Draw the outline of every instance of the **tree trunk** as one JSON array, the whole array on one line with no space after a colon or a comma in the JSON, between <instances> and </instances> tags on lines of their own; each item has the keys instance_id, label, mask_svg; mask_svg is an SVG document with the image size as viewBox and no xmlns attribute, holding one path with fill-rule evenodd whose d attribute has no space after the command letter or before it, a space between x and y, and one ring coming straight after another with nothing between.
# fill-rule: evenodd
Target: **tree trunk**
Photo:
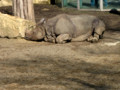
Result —
<instances>
[{"instance_id":1,"label":"tree trunk","mask_svg":"<svg viewBox=\"0 0 120 90\"><path fill-rule=\"evenodd\" d=\"M13 10L14 16L16 16L20 17L24 19L30 20L35 22L34 8L33 4L33 0L13 0Z\"/></svg>"}]
</instances>

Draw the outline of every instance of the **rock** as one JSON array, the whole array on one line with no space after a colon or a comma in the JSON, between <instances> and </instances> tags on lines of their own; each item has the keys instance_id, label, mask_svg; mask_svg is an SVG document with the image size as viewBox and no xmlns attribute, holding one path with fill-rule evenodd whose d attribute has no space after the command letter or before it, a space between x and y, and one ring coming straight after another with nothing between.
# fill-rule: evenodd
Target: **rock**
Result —
<instances>
[{"instance_id":1,"label":"rock","mask_svg":"<svg viewBox=\"0 0 120 90\"><path fill-rule=\"evenodd\" d=\"M36 25L35 24L34 22L28 20L22 19L18 17L12 16L5 14L0 13L0 37L6 37L10 38L23 37L25 36L25 30L31 27L32 26Z\"/></svg>"}]
</instances>

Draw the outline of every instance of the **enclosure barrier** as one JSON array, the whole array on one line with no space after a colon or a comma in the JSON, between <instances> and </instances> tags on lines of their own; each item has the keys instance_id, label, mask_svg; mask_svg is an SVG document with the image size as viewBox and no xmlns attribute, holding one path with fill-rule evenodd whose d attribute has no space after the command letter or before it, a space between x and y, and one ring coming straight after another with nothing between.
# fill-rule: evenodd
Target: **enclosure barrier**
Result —
<instances>
[{"instance_id":1,"label":"enclosure barrier","mask_svg":"<svg viewBox=\"0 0 120 90\"><path fill-rule=\"evenodd\" d=\"M82 9L80 10L89 10L104 11L108 11L112 9L115 9L120 10L120 0L60 0L62 1L61 4L62 2L62 7L68 7L77 8L78 10Z\"/></svg>"}]
</instances>

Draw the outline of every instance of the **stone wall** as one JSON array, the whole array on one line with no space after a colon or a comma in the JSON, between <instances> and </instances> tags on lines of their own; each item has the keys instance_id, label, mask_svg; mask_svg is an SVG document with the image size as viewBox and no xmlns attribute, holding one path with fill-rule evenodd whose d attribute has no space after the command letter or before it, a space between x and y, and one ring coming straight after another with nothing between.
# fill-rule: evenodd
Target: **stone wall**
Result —
<instances>
[{"instance_id":1,"label":"stone wall","mask_svg":"<svg viewBox=\"0 0 120 90\"><path fill-rule=\"evenodd\" d=\"M29 28L30 28L30 27L35 25L36 24L30 21L26 20L16 17L5 14L0 13L0 37L6 37L10 38L23 37L25 36L25 30Z\"/></svg>"},{"instance_id":2,"label":"stone wall","mask_svg":"<svg viewBox=\"0 0 120 90\"><path fill-rule=\"evenodd\" d=\"M43 4L50 4L50 0L33 0L34 3Z\"/></svg>"},{"instance_id":3,"label":"stone wall","mask_svg":"<svg viewBox=\"0 0 120 90\"><path fill-rule=\"evenodd\" d=\"M8 6L12 5L12 0L0 0L0 7L3 6ZM34 3L38 3L38 4L40 3L43 4L41 3L46 4L50 4L50 0L33 0Z\"/></svg>"},{"instance_id":4,"label":"stone wall","mask_svg":"<svg viewBox=\"0 0 120 90\"><path fill-rule=\"evenodd\" d=\"M12 5L12 0L0 0L0 7L3 6L7 6Z\"/></svg>"}]
</instances>

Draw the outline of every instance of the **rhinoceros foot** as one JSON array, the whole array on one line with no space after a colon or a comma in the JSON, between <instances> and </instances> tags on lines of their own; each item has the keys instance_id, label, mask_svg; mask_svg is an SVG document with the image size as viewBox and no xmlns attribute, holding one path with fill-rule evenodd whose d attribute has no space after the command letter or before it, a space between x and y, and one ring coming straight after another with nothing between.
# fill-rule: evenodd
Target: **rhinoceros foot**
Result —
<instances>
[{"instance_id":1,"label":"rhinoceros foot","mask_svg":"<svg viewBox=\"0 0 120 90\"><path fill-rule=\"evenodd\" d=\"M87 41L92 42L98 42L99 39L96 37L90 36L87 40Z\"/></svg>"},{"instance_id":2,"label":"rhinoceros foot","mask_svg":"<svg viewBox=\"0 0 120 90\"><path fill-rule=\"evenodd\" d=\"M56 42L54 38L49 38L45 37L44 40L47 42L55 43Z\"/></svg>"},{"instance_id":3,"label":"rhinoceros foot","mask_svg":"<svg viewBox=\"0 0 120 90\"><path fill-rule=\"evenodd\" d=\"M56 41L55 38L57 38L50 35L46 35L44 38L45 41L47 42L56 43Z\"/></svg>"},{"instance_id":4,"label":"rhinoceros foot","mask_svg":"<svg viewBox=\"0 0 120 90\"><path fill-rule=\"evenodd\" d=\"M73 38L69 36L71 35L67 34L63 34L59 35L56 39L56 42L60 44L62 44L66 43L66 42L71 40Z\"/></svg>"}]
</instances>

